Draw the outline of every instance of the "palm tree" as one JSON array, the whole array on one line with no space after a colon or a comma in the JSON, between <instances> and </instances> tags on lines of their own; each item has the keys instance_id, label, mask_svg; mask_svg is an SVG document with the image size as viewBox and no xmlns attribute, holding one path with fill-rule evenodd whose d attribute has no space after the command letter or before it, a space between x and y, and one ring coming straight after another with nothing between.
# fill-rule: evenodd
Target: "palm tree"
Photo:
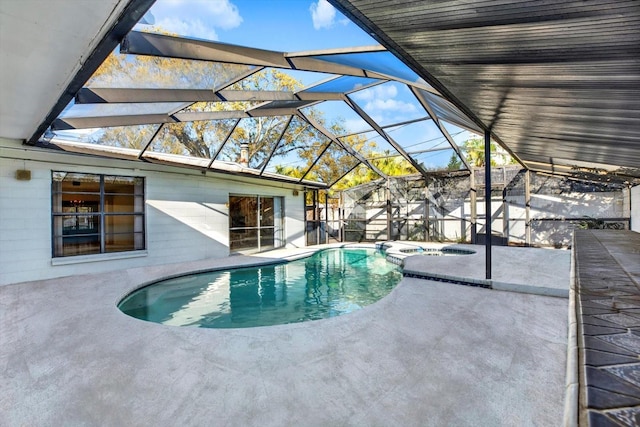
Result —
<instances>
[{"instance_id":1,"label":"palm tree","mask_svg":"<svg viewBox=\"0 0 640 427\"><path fill-rule=\"evenodd\" d=\"M462 148L465 153L468 162L471 166L478 167L483 167L485 164L485 144L484 139L479 137L475 137L467 140L462 144ZM492 142L490 147L491 151L495 151L495 144ZM491 165L494 165L494 161L492 161Z\"/></svg>"},{"instance_id":2,"label":"palm tree","mask_svg":"<svg viewBox=\"0 0 640 427\"><path fill-rule=\"evenodd\" d=\"M462 149L464 152L468 162L473 167L485 167L485 147L484 138L478 137L467 139L462 145ZM518 163L511 157L510 154L493 142L492 141L490 146L491 156L491 165L493 166Z\"/></svg>"}]
</instances>

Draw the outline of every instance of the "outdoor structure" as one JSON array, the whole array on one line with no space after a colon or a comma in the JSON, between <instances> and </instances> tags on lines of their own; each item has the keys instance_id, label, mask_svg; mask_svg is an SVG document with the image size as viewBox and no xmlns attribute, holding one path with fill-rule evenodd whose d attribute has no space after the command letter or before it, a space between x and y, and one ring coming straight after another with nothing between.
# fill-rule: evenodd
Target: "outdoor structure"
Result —
<instances>
[{"instance_id":1,"label":"outdoor structure","mask_svg":"<svg viewBox=\"0 0 640 427\"><path fill-rule=\"evenodd\" d=\"M623 50L590 50L597 64L617 60L605 87L588 88L588 73L577 88L571 74L584 70L577 65L564 66L552 81L535 80L532 74L555 58L549 53L540 58L541 65L512 65L520 80L505 81L506 72L493 72L497 80L467 82L444 79L447 67L431 57L424 59L435 65L428 71L391 36L397 15L390 16L368 29L383 45L289 53L131 30L139 21L143 28L151 1L113 2L114 8L96 9L103 17L73 33L59 42L77 41L75 34L85 30L92 46L77 45L77 52L89 58L78 68L69 67L69 58L39 51L38 61L54 63L60 71L42 77L7 48L8 67L3 68L2 145L3 187L12 189L2 198L7 220L2 223L3 283L64 275L82 270L59 266L73 259L92 262L85 269L117 269L123 264L114 253L151 265L165 261L154 249L155 233L164 234L147 210L153 208L156 186L176 190L162 197L175 203L192 202L216 207L192 220L200 235L222 250L185 251L192 259L325 241L330 228L341 230L340 240L414 239L486 242L484 212L493 212L491 230L507 243L568 246L569 228L556 237L539 237L553 220L619 220L636 230L630 187L640 180L632 130L637 102ZM485 139L485 158L490 158L489 140L495 141L529 170L596 182L613 180L619 194L601 200L605 206L572 210L562 206L567 186L539 195L536 176L524 172L511 180L487 167L484 175L474 172L467 190L445 202L446 175L467 176L471 167L460 145L473 134ZM323 224L319 213L322 203L314 191L338 188L365 174L378 178L380 211L357 212L358 198L343 196L342 216L327 218L339 224ZM469 87L512 84L499 108L504 117L489 119L474 111ZM376 119L367 100L375 93L401 93L408 109L392 121ZM564 89L563 100L576 99L569 106L552 105L534 115L523 113L519 98L535 103L539 92ZM12 17L34 14L33 10L11 3L3 3L3 42L21 33ZM67 86L61 94L44 87L35 97L17 90L12 81L30 72L32 82L59 79L52 86ZM337 4L347 15L363 26L372 26L355 3ZM179 185L167 186L173 177L187 177L192 186L206 190L189 197ZM625 31L607 32L609 41L623 47L631 38ZM356 223L373 217L382 222L358 237ZM303 73L308 84L284 83L287 72ZM410 189L396 184L407 171L417 176ZM607 104L593 110L585 106L594 96L607 98ZM559 206L540 211L542 196L554 197ZM394 173L381 169L381 161L393 161L404 166ZM562 16L583 16L579 5L568 5ZM637 13L635 5L617 4L617 13ZM218 181L249 182L258 187L246 189ZM38 227L25 227L28 216L38 214ZM243 207L255 213L235 217L230 212ZM181 248L165 242L162 249L168 254ZM589 113L608 124L594 128ZM426 32L419 41L434 53ZM531 117L523 134L517 121ZM47 99L51 110L34 113ZM481 76L481 70L465 69L465 75ZM126 186L106 188L110 178ZM562 62L585 60L573 53ZM599 40L598 31L589 26L588 35ZM262 225L259 220L265 208L271 212ZM504 35L503 45L520 42ZM538 60L532 46L527 62ZM507 63L511 55L491 56ZM451 53L473 57L474 51ZM36 209L33 193L41 194ZM255 202L237 198L253 195ZM421 5L429 14L440 12ZM486 276L490 277L490 249ZM399 15L406 9L397 1ZM104 167L118 164L111 173Z\"/></svg>"},{"instance_id":2,"label":"outdoor structure","mask_svg":"<svg viewBox=\"0 0 640 427\"><path fill-rule=\"evenodd\" d=\"M347 16L358 23L463 111L485 130L504 144L530 169L556 173L570 171L576 165L592 168L612 166L638 168L638 87L639 71L636 60L638 33L635 24L640 12L635 1L557 2L543 6L535 2L520 3L503 1L478 4L459 1L414 4L407 0L389 2L364 0L334 0L334 4Z\"/></svg>"},{"instance_id":3,"label":"outdoor structure","mask_svg":"<svg viewBox=\"0 0 640 427\"><path fill-rule=\"evenodd\" d=\"M622 399L609 406L602 402L620 389L596 384L608 369L618 372L617 362L587 369L583 355L605 350L587 347L601 335L627 346L618 359L632 364L640 351L637 335L638 262L636 258L640 216L640 6L636 0L521 2L417 2L409 0L328 0L380 44L293 53L143 31L153 0L0 1L0 283L19 316L6 321L14 332L31 314L17 287L26 286L37 296L41 280L70 277L69 282L80 287L85 275L104 273L113 282L121 271L128 277L114 289L101 281L90 301L116 297L141 276L149 280L173 273L166 264L179 263L204 269L209 261L278 249L294 249L331 241L423 240L483 243L484 287L492 288L492 245L573 247L575 283L571 296L571 372L582 376L567 385L568 419L584 423L640 417L636 362L619 371L636 380L626 381ZM375 93L398 93L409 107L391 121L375 117L367 101ZM475 135L484 142L485 169L474 169L463 152L464 140ZM497 144L517 162L514 166L491 165L491 141ZM510 319L534 306L544 310L544 302L529 294ZM618 234L586 231L574 240L574 229L613 228ZM109 352L115 328L100 339L100 349ZM117 320L111 299L100 312ZM128 337L119 358L136 344L136 337ZM29 364L26 369L46 376L47 369ZM553 337L553 354L561 354L558 335ZM423 367L410 356L405 365L415 369ZM499 323L488 313L485 330ZM398 337L391 349L401 348L407 336ZM455 301L463 292L458 289L446 291ZM622 292L610 277L624 278ZM383 162L397 162L397 170L382 167ZM365 184L349 186L363 177L371 178ZM473 312L473 300L459 310ZM501 295L506 308L515 298ZM55 296L56 290L48 287L42 295ZM193 366L208 356L198 352ZM181 340L172 335L166 342L175 345ZM203 351L196 337L191 348ZM144 274L134 268L158 269ZM581 268L593 262L595 272ZM371 342L380 342L370 329Z\"/></svg>"},{"instance_id":4,"label":"outdoor structure","mask_svg":"<svg viewBox=\"0 0 640 427\"><path fill-rule=\"evenodd\" d=\"M331 239L343 241L407 240L478 243L486 233L486 221L484 200L483 169L473 169L473 174L447 173L433 174L427 182L419 176L390 178L389 184L383 179L342 191L340 200L333 205L327 204L329 221L326 229ZM574 229L598 228L630 230L630 187L623 182L603 182L571 179L532 172L528 173L514 166L493 167L491 233L499 244L563 247L570 246Z\"/></svg>"},{"instance_id":5,"label":"outdoor structure","mask_svg":"<svg viewBox=\"0 0 640 427\"><path fill-rule=\"evenodd\" d=\"M181 260L185 261L305 245L305 197L320 189L327 189L354 174L370 173L379 178L388 178L371 157L401 160L413 172L426 178L432 169L442 169L452 157L459 157L462 132L479 128L381 45L298 53L286 53L130 30L152 2L121 2L107 19L115 25L92 48L94 53L76 74L66 71L68 87L39 126L24 122L27 111L18 118L10 103L40 105L45 92L32 99L16 92L8 77L21 75L25 64L16 57L3 72L3 92L21 99L7 99L2 112L2 187L11 189L1 198L5 219L0 226L2 284ZM411 100L411 112L391 122L377 122L367 110L366 98L375 90L399 92ZM3 41L20 34L9 17L34 11L8 2L3 17ZM305 87L287 82L280 70L304 73L316 82ZM434 132L440 137L416 141L409 131L423 135ZM49 58L63 69L64 57ZM349 121L356 128L346 128L336 119ZM120 48L104 60L117 44ZM466 167L464 156L458 166ZM48 52L40 52L43 61Z\"/></svg>"}]
</instances>

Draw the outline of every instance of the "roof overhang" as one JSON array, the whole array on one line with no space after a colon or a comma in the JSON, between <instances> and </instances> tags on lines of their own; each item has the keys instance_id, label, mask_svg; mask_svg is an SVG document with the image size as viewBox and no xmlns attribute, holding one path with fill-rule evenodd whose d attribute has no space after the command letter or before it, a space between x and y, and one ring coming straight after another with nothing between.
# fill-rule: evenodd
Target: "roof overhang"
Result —
<instances>
[{"instance_id":1,"label":"roof overhang","mask_svg":"<svg viewBox=\"0 0 640 427\"><path fill-rule=\"evenodd\" d=\"M95 70L150 7L154 0L107 0L59 1L22 0L0 2L0 90L3 99L0 105L0 137L35 141L64 108Z\"/></svg>"}]
</instances>

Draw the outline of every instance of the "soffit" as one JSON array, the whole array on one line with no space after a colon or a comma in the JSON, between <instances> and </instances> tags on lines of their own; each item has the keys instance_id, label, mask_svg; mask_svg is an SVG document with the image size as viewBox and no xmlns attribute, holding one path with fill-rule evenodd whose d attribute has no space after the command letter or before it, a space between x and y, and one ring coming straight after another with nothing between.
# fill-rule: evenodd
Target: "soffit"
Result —
<instances>
[{"instance_id":1,"label":"soffit","mask_svg":"<svg viewBox=\"0 0 640 427\"><path fill-rule=\"evenodd\" d=\"M640 11L640 3L636 1L601 0L589 1L477 1L417 2L410 0L329 0L339 9L402 59L423 78L485 129L490 129L496 138L532 169L544 165L603 164L640 169Z\"/></svg>"}]
</instances>

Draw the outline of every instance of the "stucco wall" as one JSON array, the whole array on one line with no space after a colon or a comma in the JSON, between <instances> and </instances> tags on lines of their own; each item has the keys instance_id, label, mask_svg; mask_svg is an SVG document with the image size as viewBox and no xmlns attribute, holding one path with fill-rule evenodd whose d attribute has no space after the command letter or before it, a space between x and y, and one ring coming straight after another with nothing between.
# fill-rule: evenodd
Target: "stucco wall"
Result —
<instances>
[{"instance_id":1,"label":"stucco wall","mask_svg":"<svg viewBox=\"0 0 640 427\"><path fill-rule=\"evenodd\" d=\"M293 197L292 185L269 181L263 182L224 175L203 175L199 171L127 161L97 159L93 157L57 153L51 150L28 149L16 142L0 139L0 285L26 281L134 267L189 261L227 256L229 252L228 235L228 194L284 196L285 221L284 229L287 246L305 246L303 192ZM51 173L59 171L137 176L145 177L146 219L146 251L127 252L76 257L52 258L51 241ZM30 170L32 179L24 181L16 179L16 170Z\"/></svg>"}]
</instances>

